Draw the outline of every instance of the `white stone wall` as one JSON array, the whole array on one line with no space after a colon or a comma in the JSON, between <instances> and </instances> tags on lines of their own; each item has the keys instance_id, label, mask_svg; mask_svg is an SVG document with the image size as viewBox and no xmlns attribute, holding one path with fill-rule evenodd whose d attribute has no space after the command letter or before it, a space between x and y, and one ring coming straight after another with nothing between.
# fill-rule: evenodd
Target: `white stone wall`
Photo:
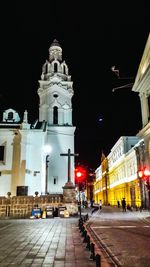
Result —
<instances>
[{"instance_id":1,"label":"white stone wall","mask_svg":"<svg viewBox=\"0 0 150 267\"><path fill-rule=\"evenodd\" d=\"M25 185L28 186L28 195L34 195L35 191L37 191L40 193L45 191L45 168L44 147L46 140L46 133L41 130L32 130L28 131L21 131L24 137L22 141L22 149L21 158L26 160L26 168L25 181Z\"/></svg>"},{"instance_id":2,"label":"white stone wall","mask_svg":"<svg viewBox=\"0 0 150 267\"><path fill-rule=\"evenodd\" d=\"M11 190L11 177L12 165L13 147L12 145L14 136L14 132L13 128L12 130L5 129L1 129L0 132L0 145L5 146L5 150L4 154L5 154L4 158L4 162L0 162L0 170L1 174L0 179L0 196L6 196L8 191L9 193Z\"/></svg>"},{"instance_id":3,"label":"white stone wall","mask_svg":"<svg viewBox=\"0 0 150 267\"><path fill-rule=\"evenodd\" d=\"M68 177L68 157L66 156L60 156L61 153L68 153L68 149L71 149L71 153L74 153L74 137L75 127L56 127L52 126L48 128L48 141L47 139L48 144L52 147L52 150L49 159L49 169L48 173L49 179L48 178L49 183L48 184L48 192L50 193L54 193L58 192L61 193L63 192L62 186L63 187L67 181ZM74 184L74 158L75 157L71 156L71 180ZM54 178L57 178L57 184L54 184Z\"/></svg>"}]
</instances>

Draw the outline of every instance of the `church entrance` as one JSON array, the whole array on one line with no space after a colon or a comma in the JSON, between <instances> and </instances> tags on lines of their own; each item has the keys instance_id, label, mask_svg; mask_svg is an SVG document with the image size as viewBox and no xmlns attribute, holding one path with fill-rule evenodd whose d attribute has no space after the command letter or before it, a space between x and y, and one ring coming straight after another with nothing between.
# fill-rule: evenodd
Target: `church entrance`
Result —
<instances>
[{"instance_id":1,"label":"church entrance","mask_svg":"<svg viewBox=\"0 0 150 267\"><path fill-rule=\"evenodd\" d=\"M53 213L54 217L58 217L58 208L56 207L54 207L54 215Z\"/></svg>"}]
</instances>

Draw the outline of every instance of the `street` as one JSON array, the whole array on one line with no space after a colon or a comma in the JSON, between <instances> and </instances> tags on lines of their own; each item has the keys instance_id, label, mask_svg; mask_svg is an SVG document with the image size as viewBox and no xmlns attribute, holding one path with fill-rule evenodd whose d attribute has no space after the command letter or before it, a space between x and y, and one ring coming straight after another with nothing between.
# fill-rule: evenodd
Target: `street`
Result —
<instances>
[{"instance_id":1,"label":"street","mask_svg":"<svg viewBox=\"0 0 150 267\"><path fill-rule=\"evenodd\" d=\"M86 225L91 233L94 237L96 242L99 247L103 247L107 253L106 257L116 259L116 263L118 263L118 266L129 267L150 267L150 212L146 211L132 211L134 212L129 211L123 212L121 208L113 207L104 207L101 211L99 210L93 213Z\"/></svg>"},{"instance_id":2,"label":"street","mask_svg":"<svg viewBox=\"0 0 150 267\"><path fill-rule=\"evenodd\" d=\"M45 219L10 219L0 220L0 236L1 240L0 247L0 266L29 267L29 266L36 267L92 267L96 266L95 262L90 260L90 252L85 249L86 244L84 242L78 227L79 217L62 218L56 217L55 218ZM86 209L82 209L82 216L88 213L89 219L84 223L89 233L93 238L95 244L99 249L99 254L103 255L101 267L111 266L134 267L150 267L150 213L147 211L132 211L122 212L121 208L106 206L108 207L103 206L101 212L99 209L92 214L90 208Z\"/></svg>"}]
</instances>

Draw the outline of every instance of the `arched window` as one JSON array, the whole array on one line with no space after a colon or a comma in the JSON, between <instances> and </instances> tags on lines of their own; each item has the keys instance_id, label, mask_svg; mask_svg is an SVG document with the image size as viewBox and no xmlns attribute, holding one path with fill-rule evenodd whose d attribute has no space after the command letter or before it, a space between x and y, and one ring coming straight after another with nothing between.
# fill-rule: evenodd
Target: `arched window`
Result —
<instances>
[{"instance_id":1,"label":"arched window","mask_svg":"<svg viewBox=\"0 0 150 267\"><path fill-rule=\"evenodd\" d=\"M55 106L53 109L53 124L58 124L58 107Z\"/></svg>"},{"instance_id":2,"label":"arched window","mask_svg":"<svg viewBox=\"0 0 150 267\"><path fill-rule=\"evenodd\" d=\"M48 72L48 64L46 64L45 67L45 74L49 73Z\"/></svg>"},{"instance_id":3,"label":"arched window","mask_svg":"<svg viewBox=\"0 0 150 267\"><path fill-rule=\"evenodd\" d=\"M63 73L66 74L66 66L64 64L63 69Z\"/></svg>"},{"instance_id":4,"label":"arched window","mask_svg":"<svg viewBox=\"0 0 150 267\"><path fill-rule=\"evenodd\" d=\"M57 72L57 67L58 67L56 62L55 64L54 62L54 72Z\"/></svg>"},{"instance_id":5,"label":"arched window","mask_svg":"<svg viewBox=\"0 0 150 267\"><path fill-rule=\"evenodd\" d=\"M9 112L8 115L8 120L13 120L13 112Z\"/></svg>"}]
</instances>

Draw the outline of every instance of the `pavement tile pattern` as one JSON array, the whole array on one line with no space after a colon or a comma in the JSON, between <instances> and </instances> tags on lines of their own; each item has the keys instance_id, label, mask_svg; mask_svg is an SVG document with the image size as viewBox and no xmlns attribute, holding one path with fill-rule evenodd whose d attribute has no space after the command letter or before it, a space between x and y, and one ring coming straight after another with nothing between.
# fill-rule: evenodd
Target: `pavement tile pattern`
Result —
<instances>
[{"instance_id":1,"label":"pavement tile pattern","mask_svg":"<svg viewBox=\"0 0 150 267\"><path fill-rule=\"evenodd\" d=\"M30 220L32 219L4 220L0 220L0 267L8 267L12 266L17 267L30 267L28 266L37 267L95 267L96 265L95 261L90 259L90 251L86 249L80 232L78 226L78 218L63 218L55 217L57 218L45 219L38 219Z\"/></svg>"}]
</instances>

